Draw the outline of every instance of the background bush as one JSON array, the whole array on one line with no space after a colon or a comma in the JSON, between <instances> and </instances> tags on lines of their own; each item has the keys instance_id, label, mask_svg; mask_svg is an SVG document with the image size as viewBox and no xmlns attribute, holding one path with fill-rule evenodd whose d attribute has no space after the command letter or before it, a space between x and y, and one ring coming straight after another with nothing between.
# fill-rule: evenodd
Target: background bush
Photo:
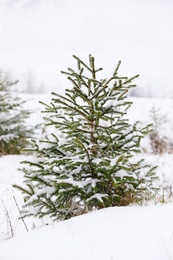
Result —
<instances>
[{"instance_id":1,"label":"background bush","mask_svg":"<svg viewBox=\"0 0 173 260\"><path fill-rule=\"evenodd\" d=\"M27 139L34 135L34 131L33 127L28 126L26 121L32 112L28 110L23 108L23 106L26 101L24 101L16 94L11 91L12 86L17 84L18 81L12 82L8 81L8 79L4 76L2 72L0 74L0 155L13 154L19 154L24 147L25 147L27 143Z\"/></svg>"}]
</instances>

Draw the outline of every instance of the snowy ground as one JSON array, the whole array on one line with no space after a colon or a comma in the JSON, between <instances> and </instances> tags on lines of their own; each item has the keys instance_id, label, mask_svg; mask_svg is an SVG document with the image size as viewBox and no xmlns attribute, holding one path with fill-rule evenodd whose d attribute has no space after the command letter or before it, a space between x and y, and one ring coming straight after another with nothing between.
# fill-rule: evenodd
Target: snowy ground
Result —
<instances>
[{"instance_id":1,"label":"snowy ground","mask_svg":"<svg viewBox=\"0 0 173 260\"><path fill-rule=\"evenodd\" d=\"M110 208L91 213L81 216L47 227L36 230L24 235L7 241L7 242L0 244L0 259L3 260L36 260L40 259L45 260L58 260L56 259L67 260L71 259L78 260L128 260L168 260L173 259L173 205L165 205L154 207L132 207Z\"/></svg>"},{"instance_id":2,"label":"snowy ground","mask_svg":"<svg viewBox=\"0 0 173 260\"><path fill-rule=\"evenodd\" d=\"M78 260L80 259L85 260L110 260L168 260L173 259L173 202L166 197L167 204L160 203L163 197L163 192L169 196L173 191L173 175L172 171L173 165L173 154L165 154L161 156L156 156L149 154L149 145L147 140L142 144L147 152L143 156L150 162L159 166L157 171L162 187L162 191L152 203L146 202L143 207L134 205L127 207L120 207L110 208L91 213L56 224L47 219L39 220L32 218L25 219L25 222L18 219L23 200L21 194L17 191L12 189L11 184L22 184L22 173L17 170L20 166L20 162L26 159L26 155L11 155L0 157L0 243L0 260L34 260L43 259L41 260L56 259L67 260L71 259ZM129 117L131 121L141 120L144 122L150 122L149 112L152 107L161 108L161 113L166 114L169 119L163 130L166 135L170 136L173 125L171 116L173 112L172 100L166 99L158 99L132 98L134 103L129 113ZM32 95L28 96L23 96L27 99L33 96L33 100L28 102L28 107L41 109L38 100L47 101L51 99L49 95ZM29 123L42 122L42 116L38 109L31 119Z\"/></svg>"}]
</instances>

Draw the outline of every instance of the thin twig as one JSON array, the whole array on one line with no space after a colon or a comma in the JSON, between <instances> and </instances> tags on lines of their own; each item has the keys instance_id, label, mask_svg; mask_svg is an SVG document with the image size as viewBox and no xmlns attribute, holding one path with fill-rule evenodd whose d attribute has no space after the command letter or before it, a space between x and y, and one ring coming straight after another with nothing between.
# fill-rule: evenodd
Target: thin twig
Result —
<instances>
[{"instance_id":1,"label":"thin twig","mask_svg":"<svg viewBox=\"0 0 173 260\"><path fill-rule=\"evenodd\" d=\"M15 202L17 208L20 214L21 214L21 212L18 204L16 199L14 195L14 193L12 190L13 194L13 198ZM26 230L28 231L26 232L29 232L28 228L25 222L23 217L21 217L21 219L24 225Z\"/></svg>"},{"instance_id":2,"label":"thin twig","mask_svg":"<svg viewBox=\"0 0 173 260\"><path fill-rule=\"evenodd\" d=\"M14 230L13 229L11 220L7 209L5 205L3 200L1 200L5 210L6 218L7 216L7 221L9 225L11 233L11 237L14 237Z\"/></svg>"}]
</instances>

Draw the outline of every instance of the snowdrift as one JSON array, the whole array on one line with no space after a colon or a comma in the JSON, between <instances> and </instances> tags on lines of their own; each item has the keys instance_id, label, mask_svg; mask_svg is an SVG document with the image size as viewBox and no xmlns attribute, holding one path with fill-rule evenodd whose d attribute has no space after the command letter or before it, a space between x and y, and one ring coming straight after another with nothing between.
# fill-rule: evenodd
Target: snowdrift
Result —
<instances>
[{"instance_id":1,"label":"snowdrift","mask_svg":"<svg viewBox=\"0 0 173 260\"><path fill-rule=\"evenodd\" d=\"M69 220L58 223L51 226L36 230L22 236L12 239L0 244L0 260L36 260L40 259L45 260L55 260L59 259L64 260L72 259L77 260L81 259L84 260L128 260L164 260L173 258L173 205L169 205L150 207L121 207L109 208L94 212L85 215L72 218Z\"/></svg>"}]
</instances>

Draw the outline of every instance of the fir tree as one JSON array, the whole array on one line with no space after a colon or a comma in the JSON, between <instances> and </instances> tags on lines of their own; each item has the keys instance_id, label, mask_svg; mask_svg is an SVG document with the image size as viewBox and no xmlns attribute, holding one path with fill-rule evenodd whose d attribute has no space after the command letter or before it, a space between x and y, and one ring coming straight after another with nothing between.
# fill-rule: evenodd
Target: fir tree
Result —
<instances>
[{"instance_id":1,"label":"fir tree","mask_svg":"<svg viewBox=\"0 0 173 260\"><path fill-rule=\"evenodd\" d=\"M29 116L31 112L23 108L23 104L27 101L24 101L14 93L10 92L10 87L17 84L18 81L12 82L5 77L1 71L0 73L0 155L11 154L19 154L24 147L26 146L27 142L27 138L33 136L33 127L26 126L26 120Z\"/></svg>"},{"instance_id":2,"label":"fir tree","mask_svg":"<svg viewBox=\"0 0 173 260\"><path fill-rule=\"evenodd\" d=\"M46 104L41 102L45 107L44 112L48 114L45 118L47 125L53 126L55 130L50 136L39 142L33 141L33 150L36 150L37 158L33 162L28 161L24 162L25 166L22 170L24 174L26 187L14 186L21 190L24 194L25 202L23 212L23 216L33 215L38 217L42 217L48 215L55 220L60 219L66 219L82 213L106 207L125 205L132 203L138 202L145 192L150 192L154 189L153 182L155 176L154 169L143 160L137 159L136 154L141 153L140 143L141 139L147 134L150 129L150 125L140 127L137 122L131 125L126 115L128 109L133 103L127 100L127 92L134 86L131 82L139 76L137 75L131 78L118 76L119 62L112 76L108 79L98 79L97 75L102 68L96 69L94 58L90 54L89 59L89 64L87 64L77 57L73 56L77 62L77 71L70 69L66 72L61 72L67 76L72 85L71 89L67 89L64 96L52 92L52 100L51 104Z\"/></svg>"}]
</instances>

